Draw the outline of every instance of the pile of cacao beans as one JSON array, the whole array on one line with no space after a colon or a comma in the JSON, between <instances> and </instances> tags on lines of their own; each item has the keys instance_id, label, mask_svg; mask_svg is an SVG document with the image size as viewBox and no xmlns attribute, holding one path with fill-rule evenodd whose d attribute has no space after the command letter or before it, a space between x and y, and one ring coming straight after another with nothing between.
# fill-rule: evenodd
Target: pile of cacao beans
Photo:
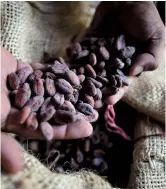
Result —
<instances>
[{"instance_id":1,"label":"pile of cacao beans","mask_svg":"<svg viewBox=\"0 0 166 189\"><path fill-rule=\"evenodd\" d=\"M10 94L11 98L11 104L20 110L21 123L26 123L26 127L32 130L40 129L43 135L47 140L51 140L53 137L53 129L51 125L62 125L75 122L83 118L90 122L95 122L98 118L98 113L96 110L100 109L103 105L103 99L107 96L115 95L121 87L129 85L127 77L125 75L132 63L132 59L135 53L135 47L126 45L125 35L121 35L116 38L86 38L80 43L76 43L67 48L67 54L71 64L70 68L61 57L57 58L53 63L46 64L44 70L33 70L29 67L22 68L15 73L11 73L8 77L8 82L10 90L12 90Z\"/></svg>"}]
</instances>

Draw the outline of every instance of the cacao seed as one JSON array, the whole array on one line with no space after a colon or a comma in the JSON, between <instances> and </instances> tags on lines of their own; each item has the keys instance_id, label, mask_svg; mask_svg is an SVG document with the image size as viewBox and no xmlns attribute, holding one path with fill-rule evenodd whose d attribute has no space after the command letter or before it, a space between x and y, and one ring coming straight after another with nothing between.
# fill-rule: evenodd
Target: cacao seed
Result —
<instances>
[{"instance_id":1,"label":"cacao seed","mask_svg":"<svg viewBox=\"0 0 166 189\"><path fill-rule=\"evenodd\" d=\"M64 100L64 95L58 92L57 91L53 97L53 100L54 104L56 107L60 107L64 102L65 98Z\"/></svg>"},{"instance_id":2,"label":"cacao seed","mask_svg":"<svg viewBox=\"0 0 166 189\"><path fill-rule=\"evenodd\" d=\"M57 79L56 84L56 85L61 92L65 94L73 94L73 88L70 84L69 82L64 79Z\"/></svg>"},{"instance_id":3,"label":"cacao seed","mask_svg":"<svg viewBox=\"0 0 166 189\"><path fill-rule=\"evenodd\" d=\"M20 84L23 84L31 73L33 72L32 68L28 67L25 67L21 68L21 69L17 71L17 74L19 78L20 82Z\"/></svg>"},{"instance_id":4,"label":"cacao seed","mask_svg":"<svg viewBox=\"0 0 166 189\"><path fill-rule=\"evenodd\" d=\"M53 129L49 123L47 122L41 122L40 125L40 129L42 133L42 134L46 140L51 141L53 139L54 133Z\"/></svg>"},{"instance_id":5,"label":"cacao seed","mask_svg":"<svg viewBox=\"0 0 166 189\"><path fill-rule=\"evenodd\" d=\"M38 110L41 106L43 104L44 100L43 96L35 96L31 98L27 101L26 106L30 107L32 112L38 111Z\"/></svg>"},{"instance_id":6,"label":"cacao seed","mask_svg":"<svg viewBox=\"0 0 166 189\"><path fill-rule=\"evenodd\" d=\"M42 78L43 74L44 73L40 70L35 70L34 72L29 75L29 81L34 81L34 80Z\"/></svg>"},{"instance_id":7,"label":"cacao seed","mask_svg":"<svg viewBox=\"0 0 166 189\"><path fill-rule=\"evenodd\" d=\"M32 84L32 89L33 93L37 96L44 96L44 88L43 81L40 77L39 79L35 79Z\"/></svg>"},{"instance_id":8,"label":"cacao seed","mask_svg":"<svg viewBox=\"0 0 166 189\"><path fill-rule=\"evenodd\" d=\"M14 90L19 88L20 82L20 80L17 74L16 73L12 73L8 75L8 81L10 88Z\"/></svg>"},{"instance_id":9,"label":"cacao seed","mask_svg":"<svg viewBox=\"0 0 166 189\"><path fill-rule=\"evenodd\" d=\"M49 96L53 96L55 94L56 90L54 80L49 78L46 78L45 83L45 87L46 91Z\"/></svg>"}]
</instances>

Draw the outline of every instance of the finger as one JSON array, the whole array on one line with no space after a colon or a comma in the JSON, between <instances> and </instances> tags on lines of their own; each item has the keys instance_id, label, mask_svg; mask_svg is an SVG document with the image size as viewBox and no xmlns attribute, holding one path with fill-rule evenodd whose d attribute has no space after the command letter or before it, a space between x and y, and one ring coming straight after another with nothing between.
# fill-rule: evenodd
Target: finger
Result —
<instances>
[{"instance_id":1,"label":"finger","mask_svg":"<svg viewBox=\"0 0 166 189\"><path fill-rule=\"evenodd\" d=\"M150 41L148 41L148 45L144 51L145 53L139 55L135 57L134 61L133 59L133 64L130 70L129 75L131 76L135 76L139 74L144 71L149 71L157 69L158 65L163 62L164 58L165 47L164 42L164 28L160 27L158 32L157 30L153 36L152 36ZM162 24L161 25L162 27Z\"/></svg>"},{"instance_id":2,"label":"finger","mask_svg":"<svg viewBox=\"0 0 166 189\"><path fill-rule=\"evenodd\" d=\"M91 124L83 119L80 120L74 123L71 123L67 125L57 126L59 125L52 125L54 131L54 135L53 139L72 139L85 137L89 136L92 132L93 129L92 128ZM21 124L20 123L20 111L14 108L12 108L9 118L4 131L11 132L26 138L33 139L37 139L44 140L44 138L40 130L40 129L33 131L26 128L25 125Z\"/></svg>"},{"instance_id":3,"label":"finger","mask_svg":"<svg viewBox=\"0 0 166 189\"><path fill-rule=\"evenodd\" d=\"M126 91L127 93L128 87L128 86L123 86L125 87L120 88L117 94L110 96L106 97L104 100L105 103L108 104L114 105L115 104L122 98L125 93ZM132 83L133 79L132 77L128 77L129 86L131 83Z\"/></svg>"},{"instance_id":4,"label":"finger","mask_svg":"<svg viewBox=\"0 0 166 189\"><path fill-rule=\"evenodd\" d=\"M54 133L54 137L52 138L57 139L76 139L90 136L92 133L93 129L91 124L87 121L83 119L80 120L76 122L72 123L71 123L67 125L59 126L55 126L53 127Z\"/></svg>"},{"instance_id":5,"label":"finger","mask_svg":"<svg viewBox=\"0 0 166 189\"><path fill-rule=\"evenodd\" d=\"M148 71L153 70L157 68L156 61L153 55L152 55L148 53L144 53L144 54L139 55L133 60L133 64L129 71L129 75L131 76L135 76L138 75L144 71Z\"/></svg>"},{"instance_id":6,"label":"finger","mask_svg":"<svg viewBox=\"0 0 166 189\"><path fill-rule=\"evenodd\" d=\"M23 168L24 161L23 157L19 144L11 137L7 135L3 134L1 134L1 161L2 165L6 170L8 173L13 174L17 173L19 171Z\"/></svg>"},{"instance_id":7,"label":"finger","mask_svg":"<svg viewBox=\"0 0 166 189\"><path fill-rule=\"evenodd\" d=\"M30 64L34 70L40 70L45 71L46 69L46 68L45 64L40 63L36 62Z\"/></svg>"}]
</instances>

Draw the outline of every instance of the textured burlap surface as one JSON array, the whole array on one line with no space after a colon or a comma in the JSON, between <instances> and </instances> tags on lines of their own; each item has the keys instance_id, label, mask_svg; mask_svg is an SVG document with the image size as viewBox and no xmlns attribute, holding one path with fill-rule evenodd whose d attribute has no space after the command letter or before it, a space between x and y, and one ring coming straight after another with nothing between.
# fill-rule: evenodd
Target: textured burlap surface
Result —
<instances>
[{"instance_id":1,"label":"textured burlap surface","mask_svg":"<svg viewBox=\"0 0 166 189\"><path fill-rule=\"evenodd\" d=\"M13 54L16 58L20 58L28 63L36 61L43 61L51 57L64 54L64 49L70 41L73 36L81 33L89 24L92 18L96 4L91 2L68 2L63 4L56 2L43 2L34 3L24 2L1 2L1 17L2 22L1 29L1 41L2 45ZM136 130L136 138L140 138L142 136L161 133L165 122L165 94L164 63L162 63L157 71L144 73L140 77L135 79L128 91L124 96L123 100L140 112L144 113L146 116L138 117L138 120ZM107 188L112 188L105 180L90 172L69 173L64 175L51 172L39 162L36 158L25 152L24 151L25 163L24 170L17 175L13 176L2 174L2 188L6 189L19 188L37 188L41 189L48 188L52 189L75 188L79 189L90 188L100 189ZM165 189L166 185L164 169L165 145L165 141L164 137L155 136L151 137L147 137L139 140L135 143L135 149L133 155L133 161L130 180L128 188L141 189ZM155 121L154 120L160 121L160 124ZM150 115L150 119L146 117Z\"/></svg>"}]
</instances>

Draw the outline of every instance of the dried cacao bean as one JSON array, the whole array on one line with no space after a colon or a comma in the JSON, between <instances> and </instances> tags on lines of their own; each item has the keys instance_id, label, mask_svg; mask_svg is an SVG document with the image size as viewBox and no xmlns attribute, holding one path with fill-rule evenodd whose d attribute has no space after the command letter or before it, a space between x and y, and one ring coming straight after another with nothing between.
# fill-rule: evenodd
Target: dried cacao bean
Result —
<instances>
[{"instance_id":1,"label":"dried cacao bean","mask_svg":"<svg viewBox=\"0 0 166 189\"><path fill-rule=\"evenodd\" d=\"M56 91L54 80L49 78L46 78L45 83L45 87L46 91L49 96L54 96L54 95Z\"/></svg>"},{"instance_id":2,"label":"dried cacao bean","mask_svg":"<svg viewBox=\"0 0 166 189\"><path fill-rule=\"evenodd\" d=\"M102 93L100 89L99 88L95 89L97 90L97 92L94 98L96 99L94 100L101 100L102 98Z\"/></svg>"},{"instance_id":3,"label":"dried cacao bean","mask_svg":"<svg viewBox=\"0 0 166 189\"><path fill-rule=\"evenodd\" d=\"M93 78L89 77L86 78L90 80L94 83L93 84L98 88L100 88L104 85L102 83L98 81Z\"/></svg>"},{"instance_id":4,"label":"dried cacao bean","mask_svg":"<svg viewBox=\"0 0 166 189\"><path fill-rule=\"evenodd\" d=\"M115 62L114 66L119 69L122 69L125 65L119 58L115 58Z\"/></svg>"},{"instance_id":5,"label":"dried cacao bean","mask_svg":"<svg viewBox=\"0 0 166 189\"><path fill-rule=\"evenodd\" d=\"M89 55L89 51L88 50L84 50L82 51L77 55L76 60L79 60L88 56Z\"/></svg>"},{"instance_id":6,"label":"dried cacao bean","mask_svg":"<svg viewBox=\"0 0 166 189\"><path fill-rule=\"evenodd\" d=\"M80 83L83 83L85 79L85 75L81 75L83 74L79 75L78 76Z\"/></svg>"},{"instance_id":7,"label":"dried cacao bean","mask_svg":"<svg viewBox=\"0 0 166 189\"><path fill-rule=\"evenodd\" d=\"M117 39L115 43L115 47L117 51L118 49L118 51L124 49L126 47L125 36L124 35L120 35Z\"/></svg>"},{"instance_id":8,"label":"dried cacao bean","mask_svg":"<svg viewBox=\"0 0 166 189\"><path fill-rule=\"evenodd\" d=\"M97 40L97 44L101 47L106 45L106 40L104 38L100 38Z\"/></svg>"},{"instance_id":9,"label":"dried cacao bean","mask_svg":"<svg viewBox=\"0 0 166 189\"><path fill-rule=\"evenodd\" d=\"M103 61L102 61L96 65L96 69L99 71L102 71L103 70L105 66L105 62Z\"/></svg>"},{"instance_id":10,"label":"dried cacao bean","mask_svg":"<svg viewBox=\"0 0 166 189\"><path fill-rule=\"evenodd\" d=\"M53 129L49 123L47 122L41 122L40 125L40 129L43 135L46 140L51 141L53 139L54 133Z\"/></svg>"},{"instance_id":11,"label":"dried cacao bean","mask_svg":"<svg viewBox=\"0 0 166 189\"><path fill-rule=\"evenodd\" d=\"M80 74L80 75L85 73L85 71L84 67L80 67L78 70L78 74Z\"/></svg>"},{"instance_id":12,"label":"dried cacao bean","mask_svg":"<svg viewBox=\"0 0 166 189\"><path fill-rule=\"evenodd\" d=\"M54 80L58 77L53 74L54 73L48 72L46 72L45 74L46 78L49 78Z\"/></svg>"},{"instance_id":13,"label":"dried cacao bean","mask_svg":"<svg viewBox=\"0 0 166 189\"><path fill-rule=\"evenodd\" d=\"M57 110L54 116L55 122L59 124L63 124L72 123L76 121L76 114L73 113L65 110Z\"/></svg>"},{"instance_id":14,"label":"dried cacao bean","mask_svg":"<svg viewBox=\"0 0 166 189\"><path fill-rule=\"evenodd\" d=\"M87 103L79 102L77 105L77 109L82 113L86 115L92 115L93 113L93 107Z\"/></svg>"},{"instance_id":15,"label":"dried cacao bean","mask_svg":"<svg viewBox=\"0 0 166 189\"><path fill-rule=\"evenodd\" d=\"M53 65L49 65L48 67L52 73L54 73L56 75L62 75L68 70L69 70L68 66L65 64L63 64L58 61L54 61L54 64Z\"/></svg>"},{"instance_id":16,"label":"dried cacao bean","mask_svg":"<svg viewBox=\"0 0 166 189\"><path fill-rule=\"evenodd\" d=\"M75 107L73 105L70 101L65 100L61 107L60 108L60 109L68 111L75 113L76 113Z\"/></svg>"},{"instance_id":17,"label":"dried cacao bean","mask_svg":"<svg viewBox=\"0 0 166 189\"><path fill-rule=\"evenodd\" d=\"M93 78L96 78L96 73L92 66L89 64L88 63L85 67L86 70L89 76Z\"/></svg>"},{"instance_id":18,"label":"dried cacao bean","mask_svg":"<svg viewBox=\"0 0 166 189\"><path fill-rule=\"evenodd\" d=\"M114 75L110 75L110 77L109 82L110 86L115 87L117 85L117 81Z\"/></svg>"},{"instance_id":19,"label":"dried cacao bean","mask_svg":"<svg viewBox=\"0 0 166 189\"><path fill-rule=\"evenodd\" d=\"M39 78L40 79L35 79L32 84L32 89L33 93L37 96L44 96L44 90L43 79Z\"/></svg>"},{"instance_id":20,"label":"dried cacao bean","mask_svg":"<svg viewBox=\"0 0 166 189\"><path fill-rule=\"evenodd\" d=\"M97 92L96 89L96 88L92 81L91 80L87 80L85 84L86 89L87 91L86 90L87 94L89 94L91 96L95 96Z\"/></svg>"},{"instance_id":21,"label":"dried cacao bean","mask_svg":"<svg viewBox=\"0 0 166 189\"><path fill-rule=\"evenodd\" d=\"M103 83L104 84L110 83L108 82L110 81L106 78L102 77L98 75L96 76L96 80L97 80Z\"/></svg>"},{"instance_id":22,"label":"dried cacao bean","mask_svg":"<svg viewBox=\"0 0 166 189\"><path fill-rule=\"evenodd\" d=\"M83 118L91 123L95 122L98 118L99 116L98 112L97 111L93 109L93 114L83 116L85 117Z\"/></svg>"},{"instance_id":23,"label":"dried cacao bean","mask_svg":"<svg viewBox=\"0 0 166 189\"><path fill-rule=\"evenodd\" d=\"M29 81L34 81L34 80L42 78L43 74L44 73L40 70L35 70L34 72L29 75Z\"/></svg>"},{"instance_id":24,"label":"dried cacao bean","mask_svg":"<svg viewBox=\"0 0 166 189\"><path fill-rule=\"evenodd\" d=\"M30 114L31 112L31 108L27 106L24 106L22 110L21 108L20 115L20 124L24 124L24 123Z\"/></svg>"},{"instance_id":25,"label":"dried cacao bean","mask_svg":"<svg viewBox=\"0 0 166 189\"><path fill-rule=\"evenodd\" d=\"M63 94L62 94L58 92L57 91L53 97L53 100L54 104L56 107L60 107L64 102L65 99Z\"/></svg>"},{"instance_id":26,"label":"dried cacao bean","mask_svg":"<svg viewBox=\"0 0 166 189\"><path fill-rule=\"evenodd\" d=\"M44 101L42 105L40 110L43 111L45 111L48 106L52 105L52 101L51 97L47 97Z\"/></svg>"},{"instance_id":27,"label":"dried cacao bean","mask_svg":"<svg viewBox=\"0 0 166 189\"><path fill-rule=\"evenodd\" d=\"M40 114L40 120L43 122L49 121L53 116L54 115L56 111L54 107L51 105L49 106L43 111L41 109Z\"/></svg>"},{"instance_id":28,"label":"dried cacao bean","mask_svg":"<svg viewBox=\"0 0 166 189\"><path fill-rule=\"evenodd\" d=\"M78 163L82 163L84 159L84 155L83 154L80 150L81 149L77 148L76 153L76 159Z\"/></svg>"},{"instance_id":29,"label":"dried cacao bean","mask_svg":"<svg viewBox=\"0 0 166 189\"><path fill-rule=\"evenodd\" d=\"M95 54L93 53L91 53L89 57L89 62L92 66L96 65L97 61L97 58Z\"/></svg>"},{"instance_id":30,"label":"dried cacao bean","mask_svg":"<svg viewBox=\"0 0 166 189\"><path fill-rule=\"evenodd\" d=\"M65 72L65 76L66 80L68 80L71 85L75 86L79 86L80 84L79 78L78 77L73 71L69 70Z\"/></svg>"},{"instance_id":31,"label":"dried cacao bean","mask_svg":"<svg viewBox=\"0 0 166 189\"><path fill-rule=\"evenodd\" d=\"M135 51L135 47L129 46L125 47L125 48L121 50L120 55L122 58L130 58L134 55Z\"/></svg>"},{"instance_id":32,"label":"dried cacao bean","mask_svg":"<svg viewBox=\"0 0 166 189\"><path fill-rule=\"evenodd\" d=\"M131 59L129 58L128 57L125 61L125 66L129 67L130 65L131 67Z\"/></svg>"},{"instance_id":33,"label":"dried cacao bean","mask_svg":"<svg viewBox=\"0 0 166 189\"><path fill-rule=\"evenodd\" d=\"M20 80L20 84L23 84L31 73L33 72L32 68L28 67L25 67L21 68L21 69L17 71L17 74Z\"/></svg>"},{"instance_id":34,"label":"dried cacao bean","mask_svg":"<svg viewBox=\"0 0 166 189\"><path fill-rule=\"evenodd\" d=\"M31 112L29 116L26 121L26 126L29 130L33 130L33 131L37 129L38 128L38 124L37 115L35 112Z\"/></svg>"},{"instance_id":35,"label":"dried cacao bean","mask_svg":"<svg viewBox=\"0 0 166 189\"><path fill-rule=\"evenodd\" d=\"M74 89L73 94L69 94L65 95L65 99L70 101L72 104L76 104L76 103L78 100L79 94L78 90Z\"/></svg>"},{"instance_id":36,"label":"dried cacao bean","mask_svg":"<svg viewBox=\"0 0 166 189\"><path fill-rule=\"evenodd\" d=\"M93 107L94 107L94 100L92 96L86 95L85 96L85 102L89 104Z\"/></svg>"},{"instance_id":37,"label":"dried cacao bean","mask_svg":"<svg viewBox=\"0 0 166 189\"><path fill-rule=\"evenodd\" d=\"M24 83L23 86L20 87L17 92L15 96L15 106L18 108L22 108L26 103L29 99L31 95L31 91L30 87L28 83Z\"/></svg>"},{"instance_id":38,"label":"dried cacao bean","mask_svg":"<svg viewBox=\"0 0 166 189\"><path fill-rule=\"evenodd\" d=\"M117 88L121 88L122 86L122 81L121 76L117 75L115 75L115 78L117 82L116 86Z\"/></svg>"},{"instance_id":39,"label":"dried cacao bean","mask_svg":"<svg viewBox=\"0 0 166 189\"><path fill-rule=\"evenodd\" d=\"M8 75L8 81L10 88L14 90L19 88L20 82L20 80L17 74L16 73L12 73Z\"/></svg>"},{"instance_id":40,"label":"dried cacao bean","mask_svg":"<svg viewBox=\"0 0 166 189\"><path fill-rule=\"evenodd\" d=\"M57 79L56 84L56 85L61 92L65 94L73 94L73 88L70 84L69 82L64 79Z\"/></svg>"},{"instance_id":41,"label":"dried cacao bean","mask_svg":"<svg viewBox=\"0 0 166 189\"><path fill-rule=\"evenodd\" d=\"M109 52L108 51L105 47L102 46L102 48L101 46L99 50L101 55L104 59L105 60L109 60L110 56Z\"/></svg>"},{"instance_id":42,"label":"dried cacao bean","mask_svg":"<svg viewBox=\"0 0 166 189\"><path fill-rule=\"evenodd\" d=\"M38 110L41 106L43 104L44 100L43 96L35 96L31 98L27 101L26 106L30 107L32 112L38 111Z\"/></svg>"}]
</instances>

